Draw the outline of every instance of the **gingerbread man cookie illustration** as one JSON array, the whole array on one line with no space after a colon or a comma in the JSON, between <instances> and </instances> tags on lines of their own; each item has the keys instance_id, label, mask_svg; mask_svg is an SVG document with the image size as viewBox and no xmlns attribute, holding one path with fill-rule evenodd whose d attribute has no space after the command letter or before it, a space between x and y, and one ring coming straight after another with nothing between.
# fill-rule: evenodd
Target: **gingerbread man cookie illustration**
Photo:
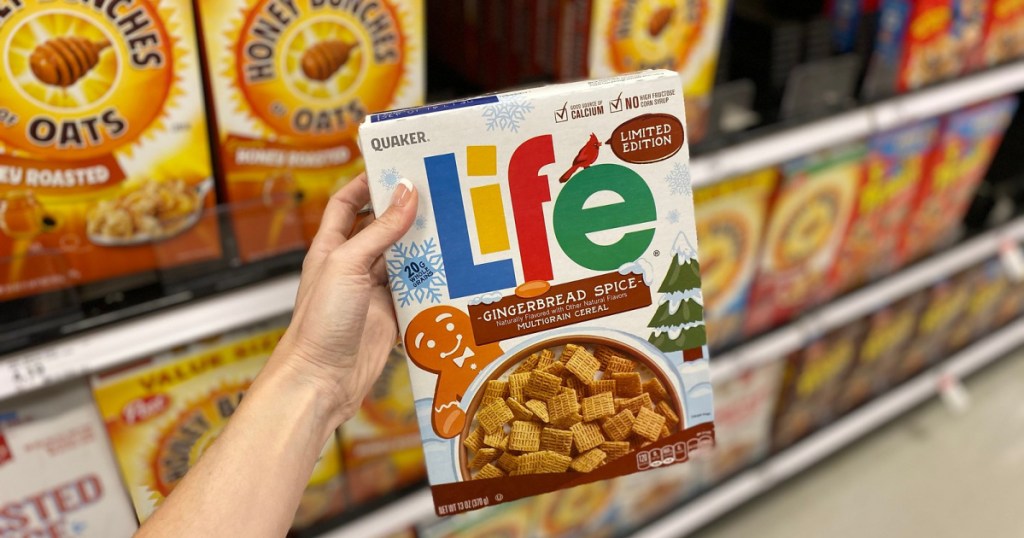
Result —
<instances>
[{"instance_id":1,"label":"gingerbread man cookie illustration","mask_svg":"<svg viewBox=\"0 0 1024 538\"><path fill-rule=\"evenodd\" d=\"M477 374L504 352L498 344L477 345L474 339L470 317L464 312L451 306L435 306L422 311L412 320L406 331L404 344L410 359L419 367L438 376L433 405L432 423L434 431L442 438L449 439L459 435L466 421L465 412L457 406L465 392Z\"/></svg>"}]
</instances>

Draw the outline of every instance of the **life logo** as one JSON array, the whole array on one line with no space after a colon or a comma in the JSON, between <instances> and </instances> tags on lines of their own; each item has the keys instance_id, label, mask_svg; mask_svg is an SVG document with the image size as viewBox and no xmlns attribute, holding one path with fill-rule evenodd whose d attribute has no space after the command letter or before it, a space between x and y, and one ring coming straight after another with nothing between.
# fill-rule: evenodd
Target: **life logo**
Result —
<instances>
[{"instance_id":1,"label":"life logo","mask_svg":"<svg viewBox=\"0 0 1024 538\"><path fill-rule=\"evenodd\" d=\"M551 238L565 255L578 266L595 271L611 271L642 256L654 240L657 211L654 194L642 176L631 167L615 163L594 164L602 143L592 134L567 170L560 178L553 178L541 170L556 163L554 136L547 134L525 140L513 151L506 166L499 170L498 147L493 145L472 145L464 148L466 178L460 177L457 153L446 153L423 158L451 298L457 298L516 287L518 283L509 232L515 233L523 282L554 280ZM509 253L508 259L475 263L472 242L475 234L481 255ZM623 230L616 241L599 243L591 239L591 234ZM470 224L462 193L468 187L475 222ZM508 218L503 191L506 187L511 201L512 223ZM619 201L600 205L591 202L600 194L602 200L615 199ZM545 216L545 206L553 202L550 223ZM589 152L594 153L588 164L579 162ZM507 176L507 184L497 182L502 175Z\"/></svg>"}]
</instances>

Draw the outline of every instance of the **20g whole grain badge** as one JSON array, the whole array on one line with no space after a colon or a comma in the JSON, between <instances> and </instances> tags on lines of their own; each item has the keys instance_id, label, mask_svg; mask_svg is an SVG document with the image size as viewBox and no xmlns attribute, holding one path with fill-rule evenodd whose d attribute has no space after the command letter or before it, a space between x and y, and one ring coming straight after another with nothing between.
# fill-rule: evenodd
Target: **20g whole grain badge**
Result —
<instances>
[{"instance_id":1,"label":"20g whole grain badge","mask_svg":"<svg viewBox=\"0 0 1024 538\"><path fill-rule=\"evenodd\" d=\"M445 515L688 460L696 450L713 444L713 413L680 78L671 71L650 71L606 80L575 83L373 115L359 129L376 212L383 212L400 177L413 181L421 195L414 227L385 256L407 357L437 514Z\"/></svg>"}]
</instances>

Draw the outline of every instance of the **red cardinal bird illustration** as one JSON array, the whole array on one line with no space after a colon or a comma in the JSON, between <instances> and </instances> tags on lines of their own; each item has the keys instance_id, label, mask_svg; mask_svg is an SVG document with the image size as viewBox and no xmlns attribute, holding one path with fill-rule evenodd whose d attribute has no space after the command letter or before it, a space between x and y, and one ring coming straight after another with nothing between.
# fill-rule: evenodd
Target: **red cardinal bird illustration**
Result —
<instances>
[{"instance_id":1,"label":"red cardinal bird illustration","mask_svg":"<svg viewBox=\"0 0 1024 538\"><path fill-rule=\"evenodd\" d=\"M598 157L601 143L593 132L588 141L578 153L574 160L572 165L560 178L561 183L567 182L573 174L594 164Z\"/></svg>"}]
</instances>

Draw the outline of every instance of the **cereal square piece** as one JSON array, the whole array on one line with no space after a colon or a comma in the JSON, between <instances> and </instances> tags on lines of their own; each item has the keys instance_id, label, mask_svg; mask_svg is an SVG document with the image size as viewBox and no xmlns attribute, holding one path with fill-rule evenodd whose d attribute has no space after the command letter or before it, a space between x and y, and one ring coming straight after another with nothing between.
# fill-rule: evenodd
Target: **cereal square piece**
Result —
<instances>
[{"instance_id":1,"label":"cereal square piece","mask_svg":"<svg viewBox=\"0 0 1024 538\"><path fill-rule=\"evenodd\" d=\"M641 395L636 397L625 400L621 404L621 409L628 409L634 413L634 415L638 415L641 408L646 408L652 411L654 407L650 397L647 393L642 393Z\"/></svg>"},{"instance_id":2,"label":"cereal square piece","mask_svg":"<svg viewBox=\"0 0 1024 538\"><path fill-rule=\"evenodd\" d=\"M483 446L484 432L481 427L477 427L470 432L463 440L463 446L464 446L474 452L480 450Z\"/></svg>"},{"instance_id":3,"label":"cereal square piece","mask_svg":"<svg viewBox=\"0 0 1024 538\"><path fill-rule=\"evenodd\" d=\"M472 470L478 470L486 465L496 461L500 457L501 452L494 448L483 448L476 452L470 466Z\"/></svg>"},{"instance_id":4,"label":"cereal square piece","mask_svg":"<svg viewBox=\"0 0 1024 538\"><path fill-rule=\"evenodd\" d=\"M671 429L675 429L680 422L680 420L678 416L667 402L663 400L664 401L659 401L655 410L665 417L667 426Z\"/></svg>"},{"instance_id":5,"label":"cereal square piece","mask_svg":"<svg viewBox=\"0 0 1024 538\"><path fill-rule=\"evenodd\" d=\"M482 408L486 407L498 401L502 401L502 399L500 398L485 395L482 399L480 405L481 409Z\"/></svg>"},{"instance_id":6,"label":"cereal square piece","mask_svg":"<svg viewBox=\"0 0 1024 538\"><path fill-rule=\"evenodd\" d=\"M636 371L634 362L630 360L617 355L616 355L609 358L604 368L608 373L628 373Z\"/></svg>"},{"instance_id":7,"label":"cereal square piece","mask_svg":"<svg viewBox=\"0 0 1024 538\"><path fill-rule=\"evenodd\" d=\"M637 415L633 425L633 432L638 436L649 441L655 441L659 439L663 427L665 423L666 418L645 407L642 407Z\"/></svg>"},{"instance_id":8,"label":"cereal square piece","mask_svg":"<svg viewBox=\"0 0 1024 538\"><path fill-rule=\"evenodd\" d=\"M577 472L586 473L590 472L603 464L607 458L607 454L598 448L594 448L582 454L573 460L570 467Z\"/></svg>"},{"instance_id":9,"label":"cereal square piece","mask_svg":"<svg viewBox=\"0 0 1024 538\"><path fill-rule=\"evenodd\" d=\"M579 397L577 392L573 389L569 387L565 386L564 386L559 389L559 394L568 394L575 398L579 401Z\"/></svg>"},{"instance_id":10,"label":"cereal square piece","mask_svg":"<svg viewBox=\"0 0 1024 538\"><path fill-rule=\"evenodd\" d=\"M483 397L487 398L490 397L505 400L509 394L509 381L492 380L487 383Z\"/></svg>"},{"instance_id":11,"label":"cereal square piece","mask_svg":"<svg viewBox=\"0 0 1024 538\"><path fill-rule=\"evenodd\" d=\"M522 373L528 373L536 368L538 363L540 359L540 355L538 353L534 353L520 364L516 368L512 373L512 375Z\"/></svg>"},{"instance_id":12,"label":"cereal square piece","mask_svg":"<svg viewBox=\"0 0 1024 538\"><path fill-rule=\"evenodd\" d=\"M632 450L638 450L646 447L654 443L653 442L644 438L634 435L630 440Z\"/></svg>"},{"instance_id":13,"label":"cereal square piece","mask_svg":"<svg viewBox=\"0 0 1024 538\"><path fill-rule=\"evenodd\" d=\"M671 435L671 433L667 426L668 425L663 425L661 431L659 439L660 438L665 438Z\"/></svg>"},{"instance_id":14,"label":"cereal square piece","mask_svg":"<svg viewBox=\"0 0 1024 538\"><path fill-rule=\"evenodd\" d=\"M477 413L477 419L486 434L492 434L502 430L502 427L513 419L514 415L506 403L502 400L497 400L480 409Z\"/></svg>"},{"instance_id":15,"label":"cereal square piece","mask_svg":"<svg viewBox=\"0 0 1024 538\"><path fill-rule=\"evenodd\" d=\"M569 343L571 344L566 344L564 348L560 357L560 361L564 363L569 361L575 353L577 351L581 349L586 349L576 344Z\"/></svg>"},{"instance_id":16,"label":"cereal square piece","mask_svg":"<svg viewBox=\"0 0 1024 538\"><path fill-rule=\"evenodd\" d=\"M668 399L668 393L663 384L656 378L652 378L643 383L643 390L648 393L653 401L660 401Z\"/></svg>"},{"instance_id":17,"label":"cereal square piece","mask_svg":"<svg viewBox=\"0 0 1024 538\"><path fill-rule=\"evenodd\" d=\"M538 452L529 452L518 457L516 468L509 473L514 476L516 475L533 474L537 473L539 468L542 457L542 453Z\"/></svg>"},{"instance_id":18,"label":"cereal square piece","mask_svg":"<svg viewBox=\"0 0 1024 538\"><path fill-rule=\"evenodd\" d=\"M534 420L534 413L518 401L510 397L506 401L506 403L512 412L516 420Z\"/></svg>"},{"instance_id":19,"label":"cereal square piece","mask_svg":"<svg viewBox=\"0 0 1024 538\"><path fill-rule=\"evenodd\" d=\"M554 354L550 349L545 349L539 353L539 359L537 364L536 369L543 369L547 367L556 362Z\"/></svg>"},{"instance_id":20,"label":"cereal square piece","mask_svg":"<svg viewBox=\"0 0 1024 538\"><path fill-rule=\"evenodd\" d=\"M550 423L550 418L546 402L534 399L526 402L525 406L540 420L545 423Z\"/></svg>"},{"instance_id":21,"label":"cereal square piece","mask_svg":"<svg viewBox=\"0 0 1024 538\"><path fill-rule=\"evenodd\" d=\"M505 477L506 473L493 464L487 464L482 467L479 472L475 475L474 479L488 479Z\"/></svg>"},{"instance_id":22,"label":"cereal square piece","mask_svg":"<svg viewBox=\"0 0 1024 538\"><path fill-rule=\"evenodd\" d=\"M547 404L547 408L550 421L557 424L568 418L577 414L580 410L579 402L575 392L562 392L548 400Z\"/></svg>"},{"instance_id":23,"label":"cereal square piece","mask_svg":"<svg viewBox=\"0 0 1024 538\"><path fill-rule=\"evenodd\" d=\"M566 372L565 364L561 362L555 362L545 367L540 371L561 377L565 377L565 370Z\"/></svg>"},{"instance_id":24,"label":"cereal square piece","mask_svg":"<svg viewBox=\"0 0 1024 538\"><path fill-rule=\"evenodd\" d=\"M579 395L588 394L589 387L573 375L563 376L565 387L573 390Z\"/></svg>"},{"instance_id":25,"label":"cereal square piece","mask_svg":"<svg viewBox=\"0 0 1024 538\"><path fill-rule=\"evenodd\" d=\"M510 396L515 399L521 401L526 401L525 389L530 377L530 372L519 373L508 376Z\"/></svg>"},{"instance_id":26,"label":"cereal square piece","mask_svg":"<svg viewBox=\"0 0 1024 538\"><path fill-rule=\"evenodd\" d=\"M598 425L591 423L576 423L569 429L573 432L574 443L577 450L582 453L596 447L606 440L601 431L601 429Z\"/></svg>"},{"instance_id":27,"label":"cereal square piece","mask_svg":"<svg viewBox=\"0 0 1024 538\"><path fill-rule=\"evenodd\" d=\"M597 346L594 350L593 356L598 359L601 365L602 369L606 368L609 359L613 357L622 357L611 348L606 346Z\"/></svg>"},{"instance_id":28,"label":"cereal square piece","mask_svg":"<svg viewBox=\"0 0 1024 538\"><path fill-rule=\"evenodd\" d=\"M571 427L572 425L583 422L582 415L578 412L569 415L564 417L557 420L552 420L552 425L562 429L566 429Z\"/></svg>"},{"instance_id":29,"label":"cereal square piece","mask_svg":"<svg viewBox=\"0 0 1024 538\"><path fill-rule=\"evenodd\" d=\"M491 434L484 435L483 444L486 446L506 451L507 447L508 438L503 429Z\"/></svg>"},{"instance_id":30,"label":"cereal square piece","mask_svg":"<svg viewBox=\"0 0 1024 538\"><path fill-rule=\"evenodd\" d=\"M514 471L518 468L518 461L519 457L507 452L503 452L498 458L495 463L501 470L507 473L510 473Z\"/></svg>"},{"instance_id":31,"label":"cereal square piece","mask_svg":"<svg viewBox=\"0 0 1024 538\"><path fill-rule=\"evenodd\" d=\"M580 349L575 352L570 360L565 365L566 369L582 381L587 384L591 383L600 367L600 362L584 349Z\"/></svg>"},{"instance_id":32,"label":"cereal square piece","mask_svg":"<svg viewBox=\"0 0 1024 538\"><path fill-rule=\"evenodd\" d=\"M601 393L614 393L615 389L615 381L611 379L602 379L592 382L588 387L588 396L594 396Z\"/></svg>"},{"instance_id":33,"label":"cereal square piece","mask_svg":"<svg viewBox=\"0 0 1024 538\"><path fill-rule=\"evenodd\" d=\"M508 443L508 449L523 452L533 452L540 449L540 437L542 429L541 425L536 423L525 421L515 421L512 425Z\"/></svg>"},{"instance_id":34,"label":"cereal square piece","mask_svg":"<svg viewBox=\"0 0 1024 538\"><path fill-rule=\"evenodd\" d=\"M631 444L627 441L608 441L603 443L597 447L607 454L607 462L616 459L625 455L632 451Z\"/></svg>"},{"instance_id":35,"label":"cereal square piece","mask_svg":"<svg viewBox=\"0 0 1024 538\"><path fill-rule=\"evenodd\" d=\"M544 427L541 433L540 444L540 450L545 451L549 451L569 456L572 449L573 435L571 431L549 427Z\"/></svg>"},{"instance_id":36,"label":"cereal square piece","mask_svg":"<svg viewBox=\"0 0 1024 538\"><path fill-rule=\"evenodd\" d=\"M542 451L535 453L540 455L537 467L537 473L562 473L567 471L573 460L569 456L549 451Z\"/></svg>"},{"instance_id":37,"label":"cereal square piece","mask_svg":"<svg viewBox=\"0 0 1024 538\"><path fill-rule=\"evenodd\" d=\"M628 373L612 373L612 379L614 380L616 388L615 387L616 396L621 397L631 398L642 395L643 387L640 374L635 372Z\"/></svg>"},{"instance_id":38,"label":"cereal square piece","mask_svg":"<svg viewBox=\"0 0 1024 538\"><path fill-rule=\"evenodd\" d=\"M558 393L561 386L561 377L536 370L531 373L525 388L525 396L543 400L547 400L554 396Z\"/></svg>"},{"instance_id":39,"label":"cereal square piece","mask_svg":"<svg viewBox=\"0 0 1024 538\"><path fill-rule=\"evenodd\" d=\"M611 416L615 414L615 408L612 394L607 392L582 399L582 412L583 420L588 422Z\"/></svg>"},{"instance_id":40,"label":"cereal square piece","mask_svg":"<svg viewBox=\"0 0 1024 538\"><path fill-rule=\"evenodd\" d=\"M630 410L626 409L613 416L603 421L601 426L608 438L613 441L625 441L631 434L635 418L633 414Z\"/></svg>"}]
</instances>

